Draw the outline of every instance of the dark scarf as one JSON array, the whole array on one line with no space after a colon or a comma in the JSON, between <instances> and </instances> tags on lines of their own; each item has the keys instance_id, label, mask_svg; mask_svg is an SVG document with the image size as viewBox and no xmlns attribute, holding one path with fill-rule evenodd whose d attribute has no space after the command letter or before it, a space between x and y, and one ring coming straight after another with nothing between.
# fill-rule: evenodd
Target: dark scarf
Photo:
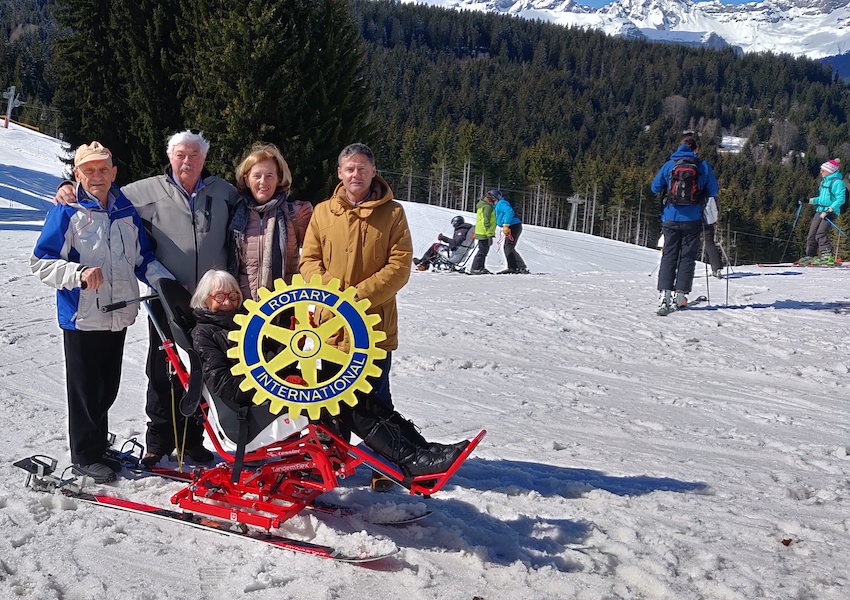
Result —
<instances>
[{"instance_id":1,"label":"dark scarf","mask_svg":"<svg viewBox=\"0 0 850 600\"><path fill-rule=\"evenodd\" d=\"M244 242L244 233L247 226L249 210L262 214L274 212L275 225L273 233L272 247L277 248L279 252L271 252L271 280L281 278L284 274L287 237L287 221L286 208L288 195L284 192L275 196L264 204L258 204L250 193L242 196L236 206L228 229L235 246L235 251L232 255L228 270L238 278Z\"/></svg>"}]
</instances>

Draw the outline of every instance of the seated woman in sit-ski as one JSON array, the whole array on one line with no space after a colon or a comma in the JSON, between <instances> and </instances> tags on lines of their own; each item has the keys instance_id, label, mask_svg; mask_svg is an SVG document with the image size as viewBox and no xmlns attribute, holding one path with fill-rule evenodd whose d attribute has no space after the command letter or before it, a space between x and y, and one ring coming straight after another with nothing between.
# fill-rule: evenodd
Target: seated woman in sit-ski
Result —
<instances>
[{"instance_id":1,"label":"seated woman in sit-ski","mask_svg":"<svg viewBox=\"0 0 850 600\"><path fill-rule=\"evenodd\" d=\"M210 270L202 277L191 300L197 325L192 330L193 345L201 360L204 382L210 392L217 397L235 399L241 404L251 404L252 394L238 389L242 377L233 375L230 370L235 361L226 356L231 343L228 338L229 331L239 328L232 319L243 300L237 280L226 271ZM446 445L427 442L409 422L393 411L368 400L367 396L358 396L358 404L353 408L340 403L340 418L344 425L365 441L367 446L386 459L398 465L406 475L415 476L439 473L449 469L469 442Z\"/></svg>"}]
</instances>

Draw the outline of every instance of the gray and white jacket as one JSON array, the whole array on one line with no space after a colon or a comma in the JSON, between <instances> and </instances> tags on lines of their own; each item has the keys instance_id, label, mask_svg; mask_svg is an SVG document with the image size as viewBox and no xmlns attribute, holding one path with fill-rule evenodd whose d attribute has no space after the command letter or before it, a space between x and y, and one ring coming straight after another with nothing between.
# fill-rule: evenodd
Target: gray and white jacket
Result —
<instances>
[{"instance_id":1,"label":"gray and white jacket","mask_svg":"<svg viewBox=\"0 0 850 600\"><path fill-rule=\"evenodd\" d=\"M204 170L193 199L173 180L170 165L165 174L151 177L125 185L121 190L132 203L144 221L155 246L155 256L174 276L177 281L193 292L201 276L209 269L227 269L227 228L231 207L237 202L239 195L235 187L226 181Z\"/></svg>"},{"instance_id":2,"label":"gray and white jacket","mask_svg":"<svg viewBox=\"0 0 850 600\"><path fill-rule=\"evenodd\" d=\"M132 303L120 309L105 313L100 310L104 305L139 298L139 279L151 285L162 278L173 278L166 268L155 259L139 215L127 198L113 185L109 193L108 206L104 208L77 185L75 202L68 205L56 205L50 209L31 258L31 270L42 282L57 289L57 308L59 324L63 329L86 331L120 331L133 323L139 311L138 303ZM86 267L99 267L103 270L104 281L97 290L81 289L81 274Z\"/></svg>"}]
</instances>

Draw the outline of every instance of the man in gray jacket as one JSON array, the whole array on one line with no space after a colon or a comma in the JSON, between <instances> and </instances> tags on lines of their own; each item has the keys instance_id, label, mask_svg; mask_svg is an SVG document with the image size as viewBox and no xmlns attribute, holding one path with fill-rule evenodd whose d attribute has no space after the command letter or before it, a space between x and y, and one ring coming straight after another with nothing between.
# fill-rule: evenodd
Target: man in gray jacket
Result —
<instances>
[{"instance_id":1,"label":"man in gray jacket","mask_svg":"<svg viewBox=\"0 0 850 600\"><path fill-rule=\"evenodd\" d=\"M167 153L170 163L164 174L147 178L124 186L121 190L138 211L155 245L155 256L175 277L178 282L193 292L201 276L209 269L227 269L226 232L230 210L238 199L238 191L231 184L205 170L204 165L210 144L201 134L187 130L174 134L167 142ZM214 455L203 446L203 427L195 418L184 419L174 404L183 396L183 389L178 380L169 377L165 352L159 349L161 342L152 322L149 326L150 342L146 370L149 379L146 406L148 420L146 438L146 453L141 462L152 466L176 448L198 462L209 462ZM73 189L64 185L57 193L57 202L73 202ZM158 301L152 301L149 306L160 324L165 324L163 309Z\"/></svg>"}]
</instances>

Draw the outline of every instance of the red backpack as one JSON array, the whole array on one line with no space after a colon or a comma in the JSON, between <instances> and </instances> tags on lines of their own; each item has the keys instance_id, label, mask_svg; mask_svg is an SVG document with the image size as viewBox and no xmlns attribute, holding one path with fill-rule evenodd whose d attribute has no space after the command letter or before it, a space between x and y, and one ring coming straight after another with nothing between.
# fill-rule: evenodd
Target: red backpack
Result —
<instances>
[{"instance_id":1,"label":"red backpack","mask_svg":"<svg viewBox=\"0 0 850 600\"><path fill-rule=\"evenodd\" d=\"M699 169L700 159L695 157L687 157L676 160L670 175L667 202L678 206L687 206L702 203L704 198L699 186Z\"/></svg>"}]
</instances>

